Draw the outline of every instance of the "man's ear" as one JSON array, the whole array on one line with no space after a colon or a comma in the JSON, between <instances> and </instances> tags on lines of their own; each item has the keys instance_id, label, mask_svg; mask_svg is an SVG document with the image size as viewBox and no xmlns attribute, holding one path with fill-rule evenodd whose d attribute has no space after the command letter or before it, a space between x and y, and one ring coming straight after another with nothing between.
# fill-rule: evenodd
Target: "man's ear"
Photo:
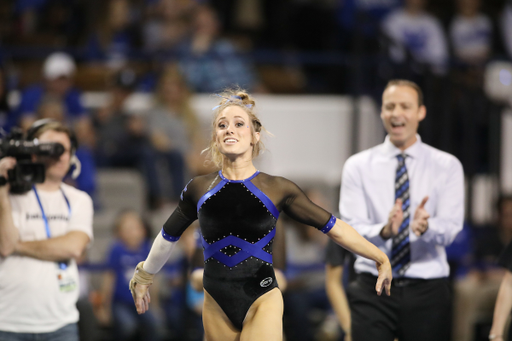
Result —
<instances>
[{"instance_id":1,"label":"man's ear","mask_svg":"<svg viewBox=\"0 0 512 341\"><path fill-rule=\"evenodd\" d=\"M427 110L425 105L423 105L419 108L418 115L418 121L422 121L426 116Z\"/></svg>"}]
</instances>

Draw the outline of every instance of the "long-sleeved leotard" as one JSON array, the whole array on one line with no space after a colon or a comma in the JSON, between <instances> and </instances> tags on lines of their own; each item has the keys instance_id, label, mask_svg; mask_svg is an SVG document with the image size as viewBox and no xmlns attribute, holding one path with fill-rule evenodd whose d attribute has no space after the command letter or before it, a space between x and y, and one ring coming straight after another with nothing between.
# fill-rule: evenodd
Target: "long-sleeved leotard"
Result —
<instances>
[{"instance_id":1,"label":"long-sleeved leotard","mask_svg":"<svg viewBox=\"0 0 512 341\"><path fill-rule=\"evenodd\" d=\"M183 190L179 206L164 225L162 233L167 240L174 241L178 240L182 233L194 220L199 219L201 230L205 264L203 282L204 289L211 295L223 310L236 328L241 330L247 312L254 301L259 297L277 286L272 263L272 247L275 231L275 227L280 211L284 211L292 218L302 223L316 227L326 233L334 226L335 218L329 213L311 202L298 186L285 178L272 176L258 171L249 178L242 180L227 180L220 172L194 178Z\"/></svg>"}]
</instances>

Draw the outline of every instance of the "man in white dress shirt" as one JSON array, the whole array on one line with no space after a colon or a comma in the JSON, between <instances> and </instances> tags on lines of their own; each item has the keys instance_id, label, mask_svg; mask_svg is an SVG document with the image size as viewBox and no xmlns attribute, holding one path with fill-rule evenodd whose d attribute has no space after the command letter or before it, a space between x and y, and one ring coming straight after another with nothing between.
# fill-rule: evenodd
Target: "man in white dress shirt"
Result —
<instances>
[{"instance_id":1,"label":"man in white dress shirt","mask_svg":"<svg viewBox=\"0 0 512 341\"><path fill-rule=\"evenodd\" d=\"M448 281L449 269L445 249L454 239L463 226L463 205L464 197L462 164L453 156L424 144L417 132L419 124L427 115L421 90L415 83L403 80L394 80L389 82L384 91L381 116L388 135L382 144L352 156L347 161L343 169L340 208L342 219L351 225L362 235L389 255L393 268L393 283L390 297L372 295L377 271L374 264L358 256L354 267L359 276L347 289L352 318L352 340L393 341L396 337L401 341L450 341L451 296Z\"/></svg>"}]
</instances>

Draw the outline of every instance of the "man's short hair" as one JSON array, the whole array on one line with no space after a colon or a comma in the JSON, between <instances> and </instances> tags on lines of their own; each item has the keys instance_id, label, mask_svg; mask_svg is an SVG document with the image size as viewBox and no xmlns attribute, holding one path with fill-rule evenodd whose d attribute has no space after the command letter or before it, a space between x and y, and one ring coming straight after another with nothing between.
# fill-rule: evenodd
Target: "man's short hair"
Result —
<instances>
[{"instance_id":1,"label":"man's short hair","mask_svg":"<svg viewBox=\"0 0 512 341\"><path fill-rule=\"evenodd\" d=\"M424 103L423 93L419 85L412 81L401 79L393 79L388 82L384 90L384 91L388 89L389 87L394 86L406 86L410 87L416 91L417 92L418 102L418 107L420 107L425 104Z\"/></svg>"},{"instance_id":2,"label":"man's short hair","mask_svg":"<svg viewBox=\"0 0 512 341\"><path fill-rule=\"evenodd\" d=\"M71 144L71 153L73 154L76 150L78 146L77 139L73 131L68 127L62 123L51 119L42 119L35 122L32 127L28 129L27 135L27 139L31 140L40 137L44 132L49 131L54 131L64 133L69 137Z\"/></svg>"}]
</instances>

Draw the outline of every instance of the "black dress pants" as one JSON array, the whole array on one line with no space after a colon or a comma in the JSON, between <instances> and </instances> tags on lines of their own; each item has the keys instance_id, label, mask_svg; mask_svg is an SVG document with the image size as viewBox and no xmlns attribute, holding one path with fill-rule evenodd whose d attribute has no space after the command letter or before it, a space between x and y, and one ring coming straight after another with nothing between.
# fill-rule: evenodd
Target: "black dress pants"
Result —
<instances>
[{"instance_id":1,"label":"black dress pants","mask_svg":"<svg viewBox=\"0 0 512 341\"><path fill-rule=\"evenodd\" d=\"M451 334L451 291L447 278L425 280L415 279L393 279L389 298L383 291L381 296L377 295L375 289L377 277L364 273L358 275L357 279L350 284L347 291L351 311L352 325L352 335L353 341L393 341L396 337L400 341L449 341Z\"/></svg>"}]
</instances>

